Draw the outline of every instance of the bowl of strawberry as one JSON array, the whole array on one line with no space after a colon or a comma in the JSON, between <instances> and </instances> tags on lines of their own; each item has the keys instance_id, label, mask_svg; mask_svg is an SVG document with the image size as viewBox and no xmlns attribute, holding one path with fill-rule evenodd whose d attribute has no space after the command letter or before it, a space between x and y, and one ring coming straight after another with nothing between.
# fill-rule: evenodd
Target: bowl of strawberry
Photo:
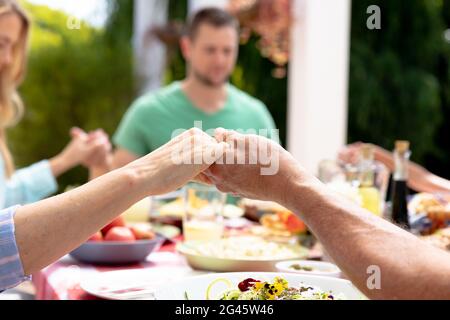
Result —
<instances>
[{"instance_id":1,"label":"bowl of strawberry","mask_svg":"<svg viewBox=\"0 0 450 320\"><path fill-rule=\"evenodd\" d=\"M111 265L118 265L138 263L146 260L147 256L152 252L158 249L164 241L164 237L157 234L153 231L151 225L146 223L127 224L123 218L119 217L90 237L88 241L70 253L70 256L81 262L90 264Z\"/></svg>"}]
</instances>

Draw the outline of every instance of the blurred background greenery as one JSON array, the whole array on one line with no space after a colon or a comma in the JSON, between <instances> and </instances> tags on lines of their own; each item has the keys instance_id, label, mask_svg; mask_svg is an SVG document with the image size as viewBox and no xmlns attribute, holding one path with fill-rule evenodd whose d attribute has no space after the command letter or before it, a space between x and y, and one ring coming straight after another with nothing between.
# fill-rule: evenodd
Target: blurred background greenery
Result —
<instances>
[{"instance_id":1,"label":"blurred background greenery","mask_svg":"<svg viewBox=\"0 0 450 320\"><path fill-rule=\"evenodd\" d=\"M33 20L31 47L27 77L20 90L27 108L26 116L17 128L13 129L9 134L10 145L18 167L28 165L36 161L56 155L69 141L68 131L73 126L78 126L86 130L90 130L101 127L112 135L125 111L134 97L134 86L131 39L132 25L128 17L132 15L131 1L121 1L109 1L109 19L105 27L99 30L84 24L78 29L72 30L67 27L68 18L66 14L41 6L24 3ZM76 168L59 179L62 191L69 185L74 185L86 182L88 172L82 168Z\"/></svg>"},{"instance_id":2,"label":"blurred background greenery","mask_svg":"<svg viewBox=\"0 0 450 320\"><path fill-rule=\"evenodd\" d=\"M352 5L352 22L349 100L349 141L367 141L392 149L395 138L409 139L412 143L413 159L438 174L450 179L450 44L444 40L444 31L450 28L450 1L438 0L353 0ZM68 141L68 130L74 125L88 130L100 127L112 135L123 114L136 95L136 84L133 79L132 30L133 0L108 0L109 18L104 28L98 29L84 24L80 30L67 29L67 15L41 6L26 4L33 19L33 31L28 76L20 90L28 107L25 119L9 133L10 143L18 166L23 166L57 154ZM253 35L248 43L242 45L237 67L232 77L233 83L266 103L274 117L284 144L286 135L287 99L287 79L271 77L275 64L262 56L256 45L257 36ZM173 53L167 67L166 78L167 83L184 77L184 63L179 51ZM372 4L380 5L382 13L382 30L370 31L366 28L367 7ZM87 171L78 167L60 178L61 188L86 182ZM169 11L171 20L184 20L187 13L187 0L171 0Z\"/></svg>"},{"instance_id":3,"label":"blurred background greenery","mask_svg":"<svg viewBox=\"0 0 450 320\"><path fill-rule=\"evenodd\" d=\"M450 42L445 42L444 31L450 28L450 1L438 0L400 0L390 1L358 0L352 2L352 23L349 102L349 141L370 141L389 149L393 149L394 139L399 138L410 140L412 144L413 159L439 175L450 178L450 81ZM373 3L379 5L382 13L382 29L378 31L368 31L365 27L367 17L366 8Z\"/></svg>"}]
</instances>

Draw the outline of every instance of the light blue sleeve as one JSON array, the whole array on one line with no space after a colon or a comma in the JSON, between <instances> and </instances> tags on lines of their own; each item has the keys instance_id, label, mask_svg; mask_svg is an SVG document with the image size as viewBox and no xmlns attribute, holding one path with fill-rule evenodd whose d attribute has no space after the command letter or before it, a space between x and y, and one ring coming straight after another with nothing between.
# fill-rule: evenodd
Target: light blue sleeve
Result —
<instances>
[{"instance_id":1,"label":"light blue sleeve","mask_svg":"<svg viewBox=\"0 0 450 320\"><path fill-rule=\"evenodd\" d=\"M45 160L26 168L21 169L15 172L12 177L4 182L4 199L2 208L6 208L15 205L32 203L40 200L48 196L57 191L57 183L50 167L49 161ZM0 185L3 185L2 181L0 181Z\"/></svg>"},{"instance_id":2,"label":"light blue sleeve","mask_svg":"<svg viewBox=\"0 0 450 320\"><path fill-rule=\"evenodd\" d=\"M14 216L19 206L18 206L0 211L0 292L16 286L22 282L32 278L25 276L16 241L15 236Z\"/></svg>"},{"instance_id":3,"label":"light blue sleeve","mask_svg":"<svg viewBox=\"0 0 450 320\"><path fill-rule=\"evenodd\" d=\"M6 186L5 175L3 158L0 155L0 209L5 208L5 192Z\"/></svg>"}]
</instances>

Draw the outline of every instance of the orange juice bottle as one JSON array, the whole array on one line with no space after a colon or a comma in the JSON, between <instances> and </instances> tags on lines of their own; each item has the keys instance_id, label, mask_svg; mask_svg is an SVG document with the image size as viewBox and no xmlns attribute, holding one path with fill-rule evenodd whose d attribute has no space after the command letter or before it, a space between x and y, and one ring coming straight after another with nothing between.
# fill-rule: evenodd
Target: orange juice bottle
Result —
<instances>
[{"instance_id":1,"label":"orange juice bottle","mask_svg":"<svg viewBox=\"0 0 450 320\"><path fill-rule=\"evenodd\" d=\"M379 216L383 215L382 214L381 209L381 201L382 201L380 192L375 186L374 180L375 176L374 149L372 145L368 144L364 144L362 148L362 156L359 165L360 180L359 193L362 200L362 207L370 211Z\"/></svg>"}]
</instances>

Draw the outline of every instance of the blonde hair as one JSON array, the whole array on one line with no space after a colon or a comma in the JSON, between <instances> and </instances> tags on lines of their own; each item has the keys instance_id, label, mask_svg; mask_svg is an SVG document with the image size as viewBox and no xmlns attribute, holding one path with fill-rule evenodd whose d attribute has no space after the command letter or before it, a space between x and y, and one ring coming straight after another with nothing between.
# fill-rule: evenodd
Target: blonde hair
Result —
<instances>
[{"instance_id":1,"label":"blonde hair","mask_svg":"<svg viewBox=\"0 0 450 320\"><path fill-rule=\"evenodd\" d=\"M6 129L15 125L19 122L23 114L24 109L22 101L16 89L22 81L25 73L27 56L27 48L30 23L27 15L16 0L0 0L0 19L4 14L15 13L22 21L22 30L19 40L14 46L12 56L12 63L0 72L0 152L3 158L6 176L10 177L14 171L14 163L9 149L7 144Z\"/></svg>"}]
</instances>

